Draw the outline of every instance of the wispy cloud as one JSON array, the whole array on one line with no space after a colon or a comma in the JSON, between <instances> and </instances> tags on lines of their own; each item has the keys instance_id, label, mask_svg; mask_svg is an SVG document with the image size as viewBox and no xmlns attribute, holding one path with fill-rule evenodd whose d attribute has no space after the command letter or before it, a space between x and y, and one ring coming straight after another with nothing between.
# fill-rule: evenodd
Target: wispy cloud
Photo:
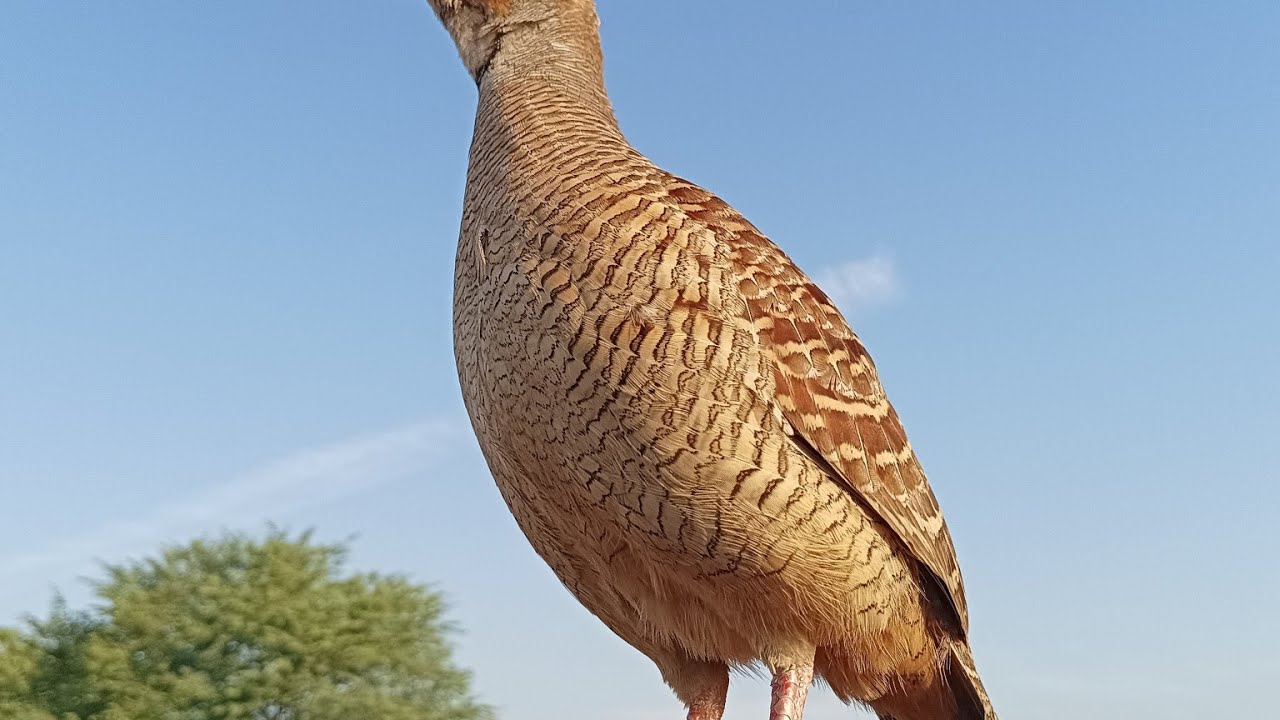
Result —
<instances>
[{"instance_id":1,"label":"wispy cloud","mask_svg":"<svg viewBox=\"0 0 1280 720\"><path fill-rule=\"evenodd\" d=\"M846 314L857 313L871 306L891 301L900 295L900 287L894 264L890 257L878 254L870 257L849 262L820 273L817 279L822 288L829 294Z\"/></svg>"},{"instance_id":2,"label":"wispy cloud","mask_svg":"<svg viewBox=\"0 0 1280 720\"><path fill-rule=\"evenodd\" d=\"M175 535L184 535L217 529L220 524L259 518L280 518L307 507L329 503L423 472L463 435L458 423L436 421L419 423L376 434L351 438L332 444L306 449L259 467L179 501L157 507L136 518L100 526L32 552L0 555L0 576L11 582L17 577L36 573L47 575L86 569L98 559L147 551Z\"/></svg>"}]
</instances>

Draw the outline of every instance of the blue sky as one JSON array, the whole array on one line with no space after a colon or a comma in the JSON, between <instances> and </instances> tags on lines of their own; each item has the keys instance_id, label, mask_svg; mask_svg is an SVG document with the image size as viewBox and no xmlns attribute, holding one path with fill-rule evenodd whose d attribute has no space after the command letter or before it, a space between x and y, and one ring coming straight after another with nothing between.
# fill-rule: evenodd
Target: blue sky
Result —
<instances>
[{"instance_id":1,"label":"blue sky","mask_svg":"<svg viewBox=\"0 0 1280 720\"><path fill-rule=\"evenodd\" d=\"M1002 714L1023 719L1261 716L1280 677L1277 655L1280 356L1280 4L1256 2L705 3L602 0L608 81L625 133L654 160L721 193L838 295L879 365L950 520L970 589L976 654ZM118 560L223 528L316 527L324 539L357 535L352 564L434 582L452 597L462 660L476 671L479 692L510 720L603 717L650 720L680 716L653 668L578 608L523 542L483 467L460 406L449 341L452 263L475 91L422 0L207 3L6 1L0 11L0 624L45 609L54 585L82 603L97 560ZM749 678L735 682L730 718L762 716L765 688ZM820 691L812 703L814 720L853 716Z\"/></svg>"}]
</instances>

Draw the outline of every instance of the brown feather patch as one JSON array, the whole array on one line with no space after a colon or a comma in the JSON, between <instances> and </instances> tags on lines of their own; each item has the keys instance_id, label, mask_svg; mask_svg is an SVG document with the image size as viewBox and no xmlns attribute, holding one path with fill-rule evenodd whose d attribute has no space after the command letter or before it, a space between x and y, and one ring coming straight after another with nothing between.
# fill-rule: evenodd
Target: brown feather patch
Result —
<instances>
[{"instance_id":1,"label":"brown feather patch","mask_svg":"<svg viewBox=\"0 0 1280 720\"><path fill-rule=\"evenodd\" d=\"M510 14L512 9L512 0L475 0L490 16L503 17Z\"/></svg>"},{"instance_id":2,"label":"brown feather patch","mask_svg":"<svg viewBox=\"0 0 1280 720\"><path fill-rule=\"evenodd\" d=\"M837 471L839 476L876 514L890 526L922 567L926 595L933 579L942 591L941 610L958 624L961 635L967 633L967 605L952 540L934 496L900 422L884 394L869 354L826 294L808 279L778 247L717 196L671 175L669 194L693 218L703 223L730 247L731 261L739 278L751 278L738 283L763 351L773 359L778 402L787 421ZM816 361L818 357L829 363L827 371L845 379L845 384L826 383ZM781 307L782 297L791 300Z\"/></svg>"}]
</instances>

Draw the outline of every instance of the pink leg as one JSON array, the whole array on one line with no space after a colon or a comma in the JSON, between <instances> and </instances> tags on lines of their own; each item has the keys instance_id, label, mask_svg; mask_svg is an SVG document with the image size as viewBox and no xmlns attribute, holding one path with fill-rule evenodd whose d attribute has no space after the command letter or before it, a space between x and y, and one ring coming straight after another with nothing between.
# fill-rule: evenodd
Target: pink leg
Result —
<instances>
[{"instance_id":1,"label":"pink leg","mask_svg":"<svg viewBox=\"0 0 1280 720\"><path fill-rule=\"evenodd\" d=\"M686 658L668 659L659 666L665 679L688 709L687 720L722 720L729 683L728 668L722 663L707 661L697 661Z\"/></svg>"},{"instance_id":2,"label":"pink leg","mask_svg":"<svg viewBox=\"0 0 1280 720\"><path fill-rule=\"evenodd\" d=\"M770 720L802 720L807 694L813 681L813 668L810 664L797 668L775 672L772 683L772 698Z\"/></svg>"},{"instance_id":3,"label":"pink leg","mask_svg":"<svg viewBox=\"0 0 1280 720\"><path fill-rule=\"evenodd\" d=\"M723 699L717 700L708 699L698 701L689 707L688 720L722 720L726 703Z\"/></svg>"},{"instance_id":4,"label":"pink leg","mask_svg":"<svg viewBox=\"0 0 1280 720\"><path fill-rule=\"evenodd\" d=\"M725 708L728 686L727 672L723 677L707 684L689 704L688 720L722 720Z\"/></svg>"}]
</instances>

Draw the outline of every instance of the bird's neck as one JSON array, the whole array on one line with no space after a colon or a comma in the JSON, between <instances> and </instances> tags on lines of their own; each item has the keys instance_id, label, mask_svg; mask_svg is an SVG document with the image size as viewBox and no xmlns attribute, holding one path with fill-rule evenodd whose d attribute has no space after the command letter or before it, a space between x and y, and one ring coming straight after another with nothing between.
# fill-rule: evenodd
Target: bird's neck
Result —
<instances>
[{"instance_id":1,"label":"bird's neck","mask_svg":"<svg viewBox=\"0 0 1280 720\"><path fill-rule=\"evenodd\" d=\"M562 11L554 16L530 22L515 22L504 27L495 55L479 79L480 106L495 105L514 115L508 119L526 122L543 122L558 117L589 125L601 132L617 134L617 124L604 84L602 55L594 11L588 7L586 12Z\"/></svg>"},{"instance_id":2,"label":"bird's neck","mask_svg":"<svg viewBox=\"0 0 1280 720\"><path fill-rule=\"evenodd\" d=\"M506 188L515 196L547 201L545 182L550 176L566 180L585 164L593 166L616 165L635 154L622 136L606 94L600 66L573 45L550 45L539 48L522 48L518 66L509 55L482 76L468 186L492 192L496 188ZM502 55L514 49L510 46L503 46Z\"/></svg>"}]
</instances>

